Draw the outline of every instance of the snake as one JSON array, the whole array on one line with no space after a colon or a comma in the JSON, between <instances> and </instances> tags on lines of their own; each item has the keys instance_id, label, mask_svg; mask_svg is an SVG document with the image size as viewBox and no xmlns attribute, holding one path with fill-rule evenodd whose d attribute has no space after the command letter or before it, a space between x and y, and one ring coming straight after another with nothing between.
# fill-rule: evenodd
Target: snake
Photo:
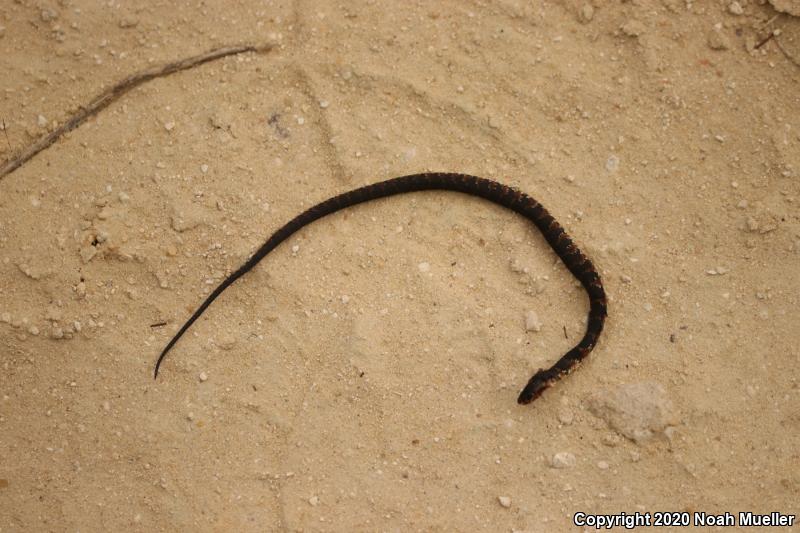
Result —
<instances>
[{"instance_id":1,"label":"snake","mask_svg":"<svg viewBox=\"0 0 800 533\"><path fill-rule=\"evenodd\" d=\"M363 186L330 198L307 209L273 233L239 268L224 279L208 296L165 346L155 363L154 380L158 377L159 369L166 355L190 327L227 288L252 269L273 250L300 229L328 215L355 205L400 194L432 190L457 192L481 198L511 210L533 222L553 250L571 273L576 277L588 294L590 306L584 336L552 366L535 372L521 391L517 400L520 405L529 404L541 396L544 391L575 368L595 347L602 331L607 314L607 299L599 273L592 262L577 246L551 214L537 200L517 189L493 180L460 173L427 172L403 176Z\"/></svg>"}]
</instances>

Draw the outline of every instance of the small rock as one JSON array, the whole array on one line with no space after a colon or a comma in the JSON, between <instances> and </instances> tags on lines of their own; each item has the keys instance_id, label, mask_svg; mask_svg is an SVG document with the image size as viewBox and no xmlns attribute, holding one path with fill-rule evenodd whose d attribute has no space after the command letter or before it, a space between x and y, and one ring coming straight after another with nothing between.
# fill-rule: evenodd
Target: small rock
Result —
<instances>
[{"instance_id":1,"label":"small rock","mask_svg":"<svg viewBox=\"0 0 800 533\"><path fill-rule=\"evenodd\" d=\"M613 154L611 154L607 159L606 164L605 162L605 167L608 172L613 172L617 171L619 167L620 161L619 157Z\"/></svg>"},{"instance_id":2,"label":"small rock","mask_svg":"<svg viewBox=\"0 0 800 533\"><path fill-rule=\"evenodd\" d=\"M11 314L8 312L3 312L0 316L0 321L1 321L5 323L10 323L11 321Z\"/></svg>"},{"instance_id":3,"label":"small rock","mask_svg":"<svg viewBox=\"0 0 800 533\"><path fill-rule=\"evenodd\" d=\"M171 121L164 123L165 130L169 131L173 130L175 126L175 122Z\"/></svg>"},{"instance_id":4,"label":"small rock","mask_svg":"<svg viewBox=\"0 0 800 533\"><path fill-rule=\"evenodd\" d=\"M119 21L118 26L123 29L127 29L136 27L139 22L136 18L130 17L125 17Z\"/></svg>"},{"instance_id":5,"label":"small rock","mask_svg":"<svg viewBox=\"0 0 800 533\"><path fill-rule=\"evenodd\" d=\"M329 107L329 102L326 100L320 100L319 102L319 106L324 109Z\"/></svg>"},{"instance_id":6,"label":"small rock","mask_svg":"<svg viewBox=\"0 0 800 533\"><path fill-rule=\"evenodd\" d=\"M581 22L586 23L590 22L593 18L594 12L594 8L591 4L587 3L588 4L584 4L580 11L580 18L579 16Z\"/></svg>"},{"instance_id":7,"label":"small rock","mask_svg":"<svg viewBox=\"0 0 800 533\"><path fill-rule=\"evenodd\" d=\"M194 213L191 214L177 213L172 215L170 219L172 229L180 233L188 231L197 227L202 223L202 219Z\"/></svg>"},{"instance_id":8,"label":"small rock","mask_svg":"<svg viewBox=\"0 0 800 533\"><path fill-rule=\"evenodd\" d=\"M507 496L498 496L498 501L501 506L505 508L510 508L511 504L511 498Z\"/></svg>"},{"instance_id":9,"label":"small rock","mask_svg":"<svg viewBox=\"0 0 800 533\"><path fill-rule=\"evenodd\" d=\"M59 15L57 12L51 9L43 9L40 14L40 19L44 22L49 22L57 19Z\"/></svg>"},{"instance_id":10,"label":"small rock","mask_svg":"<svg viewBox=\"0 0 800 533\"><path fill-rule=\"evenodd\" d=\"M430 264L426 262L422 262L418 264L418 268L420 272L425 273L429 272L430 270Z\"/></svg>"},{"instance_id":11,"label":"small rock","mask_svg":"<svg viewBox=\"0 0 800 533\"><path fill-rule=\"evenodd\" d=\"M30 326L30 327L28 330L28 331L31 335L36 336L39 334L39 331L38 327L34 326Z\"/></svg>"},{"instance_id":12,"label":"small rock","mask_svg":"<svg viewBox=\"0 0 800 533\"><path fill-rule=\"evenodd\" d=\"M561 423L565 425L570 425L574 421L574 417L573 412L566 408L559 409L558 418Z\"/></svg>"},{"instance_id":13,"label":"small rock","mask_svg":"<svg viewBox=\"0 0 800 533\"><path fill-rule=\"evenodd\" d=\"M234 336L230 335L223 335L215 341L217 345L221 350L228 351L232 350L237 344L237 340ZM200 379L204 382L205 380Z\"/></svg>"},{"instance_id":14,"label":"small rock","mask_svg":"<svg viewBox=\"0 0 800 533\"><path fill-rule=\"evenodd\" d=\"M624 34L630 37L638 37L646 32L646 26L641 22L635 19L631 19L622 26L622 30Z\"/></svg>"},{"instance_id":15,"label":"small rock","mask_svg":"<svg viewBox=\"0 0 800 533\"><path fill-rule=\"evenodd\" d=\"M714 50L726 50L730 48L730 43L728 38L723 32L721 28L715 28L707 35L707 43L709 47Z\"/></svg>"},{"instance_id":16,"label":"small rock","mask_svg":"<svg viewBox=\"0 0 800 533\"><path fill-rule=\"evenodd\" d=\"M317 506L319 503L319 497L315 495L316 496L311 496L308 501L311 506Z\"/></svg>"},{"instance_id":17,"label":"small rock","mask_svg":"<svg viewBox=\"0 0 800 533\"><path fill-rule=\"evenodd\" d=\"M200 382L206 382L208 379L208 374L207 376L206 372L200 372L198 378Z\"/></svg>"},{"instance_id":18,"label":"small rock","mask_svg":"<svg viewBox=\"0 0 800 533\"><path fill-rule=\"evenodd\" d=\"M571 467L576 464L576 457L572 453L566 452L559 452L552 457L551 464L552 468L562 469Z\"/></svg>"},{"instance_id":19,"label":"small rock","mask_svg":"<svg viewBox=\"0 0 800 533\"><path fill-rule=\"evenodd\" d=\"M531 332L537 332L541 331L541 323L535 311L530 310L526 313L525 326L526 331Z\"/></svg>"},{"instance_id":20,"label":"small rock","mask_svg":"<svg viewBox=\"0 0 800 533\"><path fill-rule=\"evenodd\" d=\"M602 470L607 470L609 467L610 466L608 462L604 461L599 461L597 464L598 468Z\"/></svg>"},{"instance_id":21,"label":"small rock","mask_svg":"<svg viewBox=\"0 0 800 533\"><path fill-rule=\"evenodd\" d=\"M676 425L678 421L676 412L672 402L661 385L653 382L643 382L623 385L613 391L603 390L592 396L588 402L590 412L607 422L610 427L622 435L638 443L649 439L658 434L663 434L668 427Z\"/></svg>"},{"instance_id":22,"label":"small rock","mask_svg":"<svg viewBox=\"0 0 800 533\"><path fill-rule=\"evenodd\" d=\"M740 3L738 1L734 1L729 4L728 8L729 12L735 15L740 15L744 14L744 10Z\"/></svg>"},{"instance_id":23,"label":"small rock","mask_svg":"<svg viewBox=\"0 0 800 533\"><path fill-rule=\"evenodd\" d=\"M202 173L207 173L209 169L209 166L206 164L202 164L200 168Z\"/></svg>"},{"instance_id":24,"label":"small rock","mask_svg":"<svg viewBox=\"0 0 800 533\"><path fill-rule=\"evenodd\" d=\"M80 256L83 262L83 263L87 263L91 261L95 256L98 250L93 246L86 246L80 249Z\"/></svg>"},{"instance_id":25,"label":"small rock","mask_svg":"<svg viewBox=\"0 0 800 533\"><path fill-rule=\"evenodd\" d=\"M217 109L213 115L209 117L209 121L212 126L217 129L230 130L233 125L233 116L228 109Z\"/></svg>"}]
</instances>

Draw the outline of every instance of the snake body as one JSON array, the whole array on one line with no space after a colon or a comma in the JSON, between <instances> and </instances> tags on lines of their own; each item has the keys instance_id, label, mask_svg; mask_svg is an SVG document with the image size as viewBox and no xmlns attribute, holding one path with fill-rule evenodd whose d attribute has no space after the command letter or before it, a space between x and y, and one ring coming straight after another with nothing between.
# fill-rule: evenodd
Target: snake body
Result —
<instances>
[{"instance_id":1,"label":"snake body","mask_svg":"<svg viewBox=\"0 0 800 533\"><path fill-rule=\"evenodd\" d=\"M569 270L582 284L589 296L590 306L586 331L582 339L550 368L537 370L519 394L518 403L527 404L539 397L545 389L571 370L592 351L601 333L607 313L607 300L600 277L592 262L580 251L562 227L539 202L521 191L494 181L469 175L452 173L422 173L399 177L358 188L331 198L308 209L277 230L243 265L219 284L172 338L160 354L155 366L154 377L158 376L159 368L165 356L186 331L224 290L254 267L269 253L293 234L305 226L325 216L351 206L377 199L416 191L437 190L453 191L479 197L514 211L533 222L553 249Z\"/></svg>"}]
</instances>

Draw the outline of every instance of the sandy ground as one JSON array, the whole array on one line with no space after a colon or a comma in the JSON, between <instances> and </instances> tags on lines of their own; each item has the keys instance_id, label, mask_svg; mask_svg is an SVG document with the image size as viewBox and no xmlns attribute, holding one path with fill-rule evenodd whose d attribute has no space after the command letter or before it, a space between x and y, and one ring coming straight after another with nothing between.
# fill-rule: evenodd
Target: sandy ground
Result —
<instances>
[{"instance_id":1,"label":"sandy ground","mask_svg":"<svg viewBox=\"0 0 800 533\"><path fill-rule=\"evenodd\" d=\"M0 182L0 531L571 531L574 512L800 512L800 407L798 306L800 302L800 20L762 2L616 1L379 3L375 2L96 2L88 0L8 0L0 3L0 161L8 160L114 82L138 70L228 44L272 42L273 51L228 58L140 86ZM466 172L518 186L549 208L600 268L610 300L609 319L598 347L581 368L528 407L514 403L530 373L551 363L578 340L585 323L587 298L535 229L511 212L452 192L408 195L353 208L305 228L220 298L171 353L155 383L151 372L158 351L214 285L241 264L272 231L313 203L356 186L423 170ZM538 314L541 331L525 331L526 312ZM640 427L644 434L627 432L619 416Z\"/></svg>"}]
</instances>

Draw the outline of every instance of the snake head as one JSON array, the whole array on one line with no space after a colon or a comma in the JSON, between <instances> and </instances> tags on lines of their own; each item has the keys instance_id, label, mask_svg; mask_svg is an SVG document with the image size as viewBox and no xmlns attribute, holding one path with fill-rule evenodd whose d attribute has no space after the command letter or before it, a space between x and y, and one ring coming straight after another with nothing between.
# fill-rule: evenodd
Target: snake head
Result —
<instances>
[{"instance_id":1,"label":"snake head","mask_svg":"<svg viewBox=\"0 0 800 533\"><path fill-rule=\"evenodd\" d=\"M519 395L518 400L518 404L524 405L532 402L540 396L545 390L551 386L554 380L551 372L540 369L528 382Z\"/></svg>"}]
</instances>

